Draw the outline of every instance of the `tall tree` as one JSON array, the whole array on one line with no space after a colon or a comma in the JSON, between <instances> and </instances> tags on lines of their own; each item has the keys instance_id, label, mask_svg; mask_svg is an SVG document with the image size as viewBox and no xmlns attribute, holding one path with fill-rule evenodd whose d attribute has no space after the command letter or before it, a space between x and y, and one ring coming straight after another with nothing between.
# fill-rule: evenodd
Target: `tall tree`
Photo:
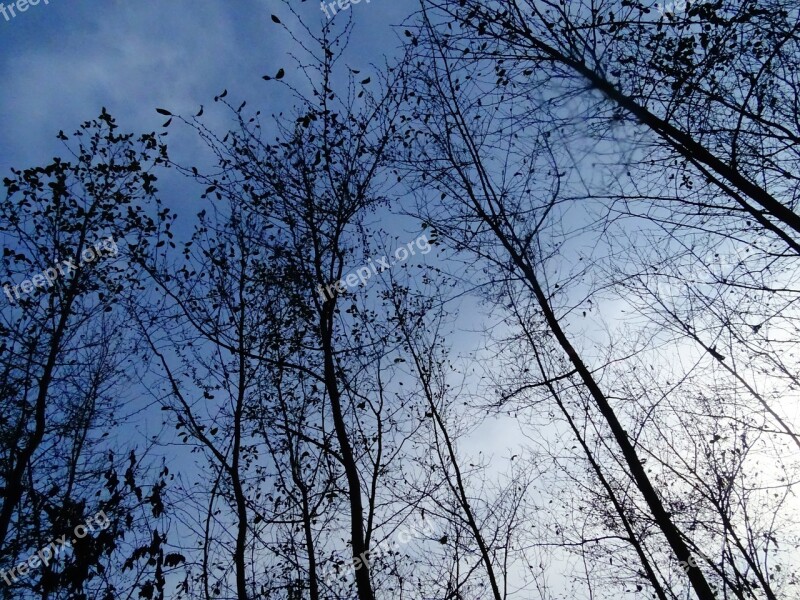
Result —
<instances>
[{"instance_id":1,"label":"tall tree","mask_svg":"<svg viewBox=\"0 0 800 600\"><path fill-rule=\"evenodd\" d=\"M143 467L138 458L126 464L133 447L117 438L125 416L120 408L126 385L138 376L132 358L138 351L135 338L123 328L122 300L138 292L142 282L130 255L151 249L159 232L159 220L149 215L157 204L154 169L166 162L166 150L155 135L121 134L114 119L104 109L97 119L83 123L71 138L60 132L68 153L47 166L16 170L4 180L7 194L0 206L0 227L6 245L0 267L5 294L0 327L0 387L3 391L0 427L0 474L3 492L0 507L0 549L5 557L19 560L61 538L102 509L119 520L92 536L74 542L73 559L67 565L45 564L36 575L19 583L19 589L31 588L43 599L67 591L88 594L95 580L103 578L105 555L111 555L133 523L124 517L145 501L138 481ZM126 486L118 486L119 476L127 471ZM110 585L98 593L112 593Z\"/></svg>"}]
</instances>

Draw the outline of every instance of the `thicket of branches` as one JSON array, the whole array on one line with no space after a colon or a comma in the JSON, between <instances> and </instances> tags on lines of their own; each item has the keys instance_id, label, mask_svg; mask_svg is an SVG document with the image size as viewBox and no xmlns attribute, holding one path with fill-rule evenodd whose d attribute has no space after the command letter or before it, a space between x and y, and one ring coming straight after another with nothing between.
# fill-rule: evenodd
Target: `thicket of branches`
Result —
<instances>
[{"instance_id":1,"label":"thicket of branches","mask_svg":"<svg viewBox=\"0 0 800 600\"><path fill-rule=\"evenodd\" d=\"M47 166L12 172L0 208L4 250L0 282L14 284L81 254L99 239L114 237L119 252L90 262L3 306L0 327L1 567L10 569L100 509L113 525L88 537L59 559L0 589L3 598L468 599L554 598L770 599L797 597L798 378L800 227L797 205L799 6L784 2L693 1L684 11L660 13L644 2L423 0L401 30L403 59L365 74L347 66L352 24L304 25L290 5L275 22L303 54L264 85L285 87L294 99L293 111L266 116L225 92L214 100L231 117L229 131L214 131L200 118L158 111L205 143L215 167L203 170L168 156L163 134L125 135L106 111L64 139L67 154ZM167 167L204 189L196 217L171 212L154 184ZM417 236L425 235L426 252L371 275L367 285L328 287Z\"/></svg>"}]
</instances>

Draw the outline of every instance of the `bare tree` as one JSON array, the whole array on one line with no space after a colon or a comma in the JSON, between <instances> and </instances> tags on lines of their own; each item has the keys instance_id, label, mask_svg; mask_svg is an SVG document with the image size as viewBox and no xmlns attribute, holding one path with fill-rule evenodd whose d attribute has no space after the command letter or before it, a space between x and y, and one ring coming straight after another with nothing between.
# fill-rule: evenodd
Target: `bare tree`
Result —
<instances>
[{"instance_id":1,"label":"bare tree","mask_svg":"<svg viewBox=\"0 0 800 600\"><path fill-rule=\"evenodd\" d=\"M460 50L451 47L449 36L428 25L423 49L429 49L428 64L434 75L422 79L428 87L419 92L428 103L420 110L427 146L413 148L424 163L438 165L437 171L425 173L446 196L465 199L451 206L442 202L439 211L427 210L426 215L460 247L473 250L519 281L535 302L542 324L569 361L573 371L570 375L583 385L613 440L620 459L645 502L650 517L658 528L678 561L694 560L683 531L677 526L642 461L640 451L596 375L570 338L553 303L556 291L548 287L545 266L548 256L543 243L544 227L555 216L554 208L560 200L558 175L551 171L552 200L538 203L527 201L528 191L514 181L511 169L524 169L527 161L546 155L547 144L533 141L525 148L520 141L506 141L505 130L491 122L494 115L482 117L478 112L483 101L502 102L502 97L471 95L465 82L474 76L468 71L455 71ZM709 600L715 595L701 569L690 569L687 574L697 596ZM507 148L508 158L497 176L489 165L497 158L484 155L486 147ZM557 256L559 243L555 243L551 256Z\"/></svg>"}]
</instances>

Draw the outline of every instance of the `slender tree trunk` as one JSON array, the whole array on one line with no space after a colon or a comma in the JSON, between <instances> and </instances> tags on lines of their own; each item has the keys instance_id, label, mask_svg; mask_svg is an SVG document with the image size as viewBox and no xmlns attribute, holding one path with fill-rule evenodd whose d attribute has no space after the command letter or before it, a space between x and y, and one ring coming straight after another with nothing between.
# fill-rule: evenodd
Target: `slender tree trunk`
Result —
<instances>
[{"instance_id":1,"label":"slender tree trunk","mask_svg":"<svg viewBox=\"0 0 800 600\"><path fill-rule=\"evenodd\" d=\"M398 309L398 318L405 338L409 346L416 370L420 381L430 410L444 441L447 455L455 475L455 483L445 474L446 481L451 490L455 495L463 513L473 537L478 547L491 588L493 600L504 600L490 555L489 548L474 515L462 474L455 448L444 421L435 401L433 392L430 386L432 367L424 365L411 340L411 333L408 329L408 323Z\"/></svg>"},{"instance_id":2,"label":"slender tree trunk","mask_svg":"<svg viewBox=\"0 0 800 600\"><path fill-rule=\"evenodd\" d=\"M691 553L680 531L672 521L643 466L637 452L600 387L567 336L554 313L533 269L516 250L499 227L493 227L518 268L522 271L545 317L547 324L578 373L609 427L631 473L654 518L678 560L690 564ZM700 568L690 568L687 574L695 593L700 600L715 600L715 595Z\"/></svg>"},{"instance_id":3,"label":"slender tree trunk","mask_svg":"<svg viewBox=\"0 0 800 600\"><path fill-rule=\"evenodd\" d=\"M305 539L305 543L308 550L309 563L308 567L309 573L309 600L320 600L319 587L316 559L314 551L314 545L313 532L311 526L311 516L308 498L308 492L304 483L297 481L301 489L303 517L303 527Z\"/></svg>"},{"instance_id":4,"label":"slender tree trunk","mask_svg":"<svg viewBox=\"0 0 800 600\"><path fill-rule=\"evenodd\" d=\"M591 467L613 505L616 512L628 535L629 540L638 556L646 575L652 586L659 600L668 600L666 593L645 552L643 546L638 540L631 523L613 489L603 473L601 468L580 432L571 415L562 401L558 392L551 381L547 380L545 384L568 423L585 454ZM544 366L535 343L526 329L525 333L531 347L534 351L540 372L544 375Z\"/></svg>"},{"instance_id":5,"label":"slender tree trunk","mask_svg":"<svg viewBox=\"0 0 800 600\"><path fill-rule=\"evenodd\" d=\"M341 398L336 371L333 346L333 328L335 300L329 300L324 304L320 322L320 329L322 340L325 385L329 396L337 439L340 447L342 462L347 481L350 511L352 553L354 559L358 557L368 558L368 546L365 539L364 526L364 513L359 475L342 409ZM370 579L370 566L368 561L360 560L361 567L354 572L359 600L375 600Z\"/></svg>"},{"instance_id":6,"label":"slender tree trunk","mask_svg":"<svg viewBox=\"0 0 800 600\"><path fill-rule=\"evenodd\" d=\"M700 163L724 180L725 185L713 178L714 182L735 199L746 210L763 225L776 233L796 251L800 254L800 243L792 236L776 227L763 216L762 212L756 209L739 194L747 196L777 221L792 229L795 234L800 234L800 216L775 198L764 189L748 179L735 168L725 163L689 134L661 118L619 90L616 86L595 70L582 61L568 56L562 52L538 39L531 31L515 28L509 21L505 22L518 35L524 38L535 49L554 61L571 69L584 78L609 99L638 119L643 124L653 131L682 156L695 163ZM732 194L729 185L740 193Z\"/></svg>"},{"instance_id":7,"label":"slender tree trunk","mask_svg":"<svg viewBox=\"0 0 800 600\"><path fill-rule=\"evenodd\" d=\"M242 433L242 424L244 404L246 399L247 373L247 354L245 346L246 292L246 280L244 276L247 268L246 257L241 260L241 276L239 286L239 296L238 351L238 386L234 419L234 435L230 475L231 477L238 519L236 543L234 557L238 600L248 600L245 556L247 540L248 520L248 514L246 500L239 471Z\"/></svg>"},{"instance_id":8,"label":"slender tree trunk","mask_svg":"<svg viewBox=\"0 0 800 600\"><path fill-rule=\"evenodd\" d=\"M681 533L672 520L648 476L636 451L615 412L596 380L566 335L543 290L534 269L522 252L524 247L515 237L504 230L506 222L502 199L497 197L488 174L483 167L481 153L474 143L469 127L457 103L450 104L452 98L458 98L450 73L446 71L436 80L447 105L446 109L458 134L464 142L472 163L477 170L480 193L476 191L472 179L463 172L463 160L458 160L452 155L448 157L456 170L476 216L490 228L533 293L549 328L568 357L589 392L610 429L635 482L648 506L656 523L663 533L677 560L688 564L692 555ZM715 600L715 595L699 568L691 568L687 574L699 600ZM484 207L482 197L488 204L488 208Z\"/></svg>"},{"instance_id":9,"label":"slender tree trunk","mask_svg":"<svg viewBox=\"0 0 800 600\"><path fill-rule=\"evenodd\" d=\"M21 453L7 482L2 507L0 511L0 555L4 549L7 535L13 513L22 498L24 487L23 481L26 468L34 454L43 440L46 426L46 412L48 395L62 341L71 312L71 300L66 304L50 343L50 351L40 379L35 405L35 426L33 434ZM68 298L73 298L71 288L68 293Z\"/></svg>"}]
</instances>

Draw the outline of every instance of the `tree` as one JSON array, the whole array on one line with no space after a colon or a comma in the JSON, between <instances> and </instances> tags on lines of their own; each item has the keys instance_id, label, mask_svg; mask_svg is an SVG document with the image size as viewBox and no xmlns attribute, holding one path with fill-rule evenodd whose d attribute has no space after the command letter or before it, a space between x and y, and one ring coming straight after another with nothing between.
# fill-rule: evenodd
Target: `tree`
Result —
<instances>
[{"instance_id":1,"label":"tree","mask_svg":"<svg viewBox=\"0 0 800 600\"><path fill-rule=\"evenodd\" d=\"M571 340L553 305L553 291L545 289L546 273L542 268L548 256L542 253L543 226L552 218L553 209L560 200L558 176L553 177L551 201L529 203L523 186L514 182L509 165L520 170L531 167L525 162L546 155L546 143L516 141L517 136L506 142L505 131L492 123L493 115L485 117L474 114L488 97L502 107L503 93L498 99L483 95L470 96L471 90L462 89L462 84L475 76L470 72L457 72L459 50L451 46L448 33L440 34L432 25L428 25L425 48L431 52L424 57L433 69L433 76L420 78L423 82L419 93L428 103L419 111L424 139L429 145L412 148L425 164L441 165L434 173L427 171L421 178L429 177L444 196L466 199L450 207L444 202L441 213L429 210L424 214L459 247L476 251L479 256L488 257L499 267L521 282L535 302L542 323L569 361L575 377L585 388L615 442L620 457L648 508L648 512L678 561L688 561L693 556L683 533L673 520L643 463L635 443L593 371ZM687 575L698 597L711 600L714 594L704 574L698 569L690 569ZM487 146L508 148L508 159L497 177L489 165L498 159L483 155ZM493 239L498 248L495 252L477 248L477 244L491 244ZM557 244L551 256L557 255Z\"/></svg>"},{"instance_id":2,"label":"tree","mask_svg":"<svg viewBox=\"0 0 800 600\"><path fill-rule=\"evenodd\" d=\"M310 95L293 90L299 103L292 120L276 117L277 142L266 142L258 112L250 116L221 97L217 98L231 110L237 126L220 139L196 121L177 117L196 129L219 159L220 175L206 176L189 167L181 170L208 186L205 196L227 201L228 213L218 212L198 230L195 256L186 248L187 265L170 275L151 264L148 268L172 301L167 313L189 328L188 337L172 342L189 348L187 340L198 341L194 357L207 352L201 341L215 349L191 385L201 388L209 376L226 382L226 373L239 372L240 380L223 387L234 408L221 419L207 414L201 418L166 359L161 363L170 380L174 411L189 437L200 441L225 480L235 487L237 533L235 557L238 598L249 598L260 593L248 579L243 550L258 537L249 531L251 514L268 523L291 524L291 533L272 549L292 566L294 578L283 583L287 596L308 590L313 598L342 593L321 577L324 547L320 522L331 528L340 495L347 502L348 538L359 599L375 598L368 557L376 526L377 493L387 468L385 454L396 408L384 405L380 380L368 365L380 363L387 342L370 338L369 315L360 313L354 304L344 312L342 303L356 296L330 285L344 277L348 262L356 256L355 243L364 233L364 218L384 202L379 190L398 102L393 95L404 84L398 74L390 74L379 93L368 93L370 78L351 78L340 99L333 78L339 47L347 40L348 30L333 36L327 27L321 36L305 31L317 41L310 63L299 68L314 85ZM274 504L270 510L258 508L255 501L268 493L254 485L248 492L242 468L265 469L248 457L273 456ZM232 434L230 449L223 440L212 440L206 429ZM336 481L342 475L346 484L342 491ZM205 386L208 396L220 386ZM193 360L183 364L189 376Z\"/></svg>"},{"instance_id":3,"label":"tree","mask_svg":"<svg viewBox=\"0 0 800 600\"><path fill-rule=\"evenodd\" d=\"M545 79L553 74L575 90L595 89L603 96L599 108L601 119L618 121L627 116L635 125L629 129L636 136L636 126L644 127L651 137L639 138L682 158L722 193L725 203L705 207L719 219L734 216L750 218L782 239L795 253L799 251L800 218L796 213L796 196L782 181L796 179L796 127L784 125L797 121L786 116L781 99L794 96L794 76L784 77L779 73L796 71L796 25L790 12L778 3L772 7L757 3L693 2L684 14L658 17L646 3L628 1L621 7L603 7L594 2L569 3L497 2L488 5L470 0L466 2L430 2L461 28L476 32L485 45L477 44L472 56L496 61L501 80L526 88L538 84L529 77L538 70ZM605 102L614 106L613 116L602 108Z\"/></svg>"},{"instance_id":4,"label":"tree","mask_svg":"<svg viewBox=\"0 0 800 600\"><path fill-rule=\"evenodd\" d=\"M83 123L67 146L69 160L57 158L48 166L13 171L4 181L8 196L0 205L0 226L7 243L0 266L7 301L0 326L2 408L0 462L3 492L0 508L0 548L11 560L21 560L64 535L101 510L115 519L94 535L75 541L72 558L65 565L45 564L35 577L18 582L17 590L30 589L44 598L67 592L83 597L93 589L102 595L124 588L104 582L105 563L122 552L124 533L135 534L132 515L146 501L137 481L146 467L115 436L123 418L120 408L126 385L135 379L135 340L123 329L124 314L117 304L140 289L139 275L129 259L132 253L148 251L158 230L158 220L149 217L152 203L157 205L154 169L166 161L165 148L154 134L120 134L113 118L104 109L97 119ZM119 474L126 472L126 486L118 486ZM70 141L62 131L58 138Z\"/></svg>"}]
</instances>

